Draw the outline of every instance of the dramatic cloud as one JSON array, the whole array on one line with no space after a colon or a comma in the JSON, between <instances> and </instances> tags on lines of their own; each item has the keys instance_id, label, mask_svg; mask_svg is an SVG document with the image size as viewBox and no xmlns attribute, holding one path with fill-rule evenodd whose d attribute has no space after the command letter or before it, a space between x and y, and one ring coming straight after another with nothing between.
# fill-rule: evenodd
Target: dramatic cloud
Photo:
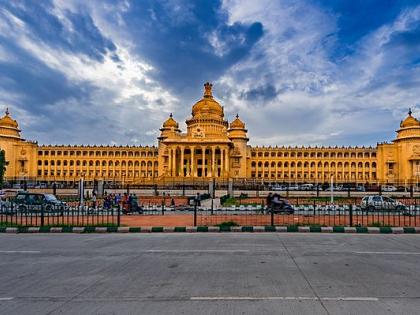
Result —
<instances>
[{"instance_id":1,"label":"dramatic cloud","mask_svg":"<svg viewBox=\"0 0 420 315\"><path fill-rule=\"evenodd\" d=\"M65 0L37 1L0 1L0 107L10 106L14 118L18 118L26 138L38 140L42 143L155 144L159 126L171 111L181 123L189 114L193 103L201 96L203 82L214 81L215 94L231 119L238 112L248 127L252 144L272 145L373 145L378 141L391 140L400 120L404 118L408 107L412 107L416 115L420 105L420 6L417 1L400 1L390 5L381 1L272 1L236 0L191 2L186 0L100 1Z\"/></svg>"}]
</instances>

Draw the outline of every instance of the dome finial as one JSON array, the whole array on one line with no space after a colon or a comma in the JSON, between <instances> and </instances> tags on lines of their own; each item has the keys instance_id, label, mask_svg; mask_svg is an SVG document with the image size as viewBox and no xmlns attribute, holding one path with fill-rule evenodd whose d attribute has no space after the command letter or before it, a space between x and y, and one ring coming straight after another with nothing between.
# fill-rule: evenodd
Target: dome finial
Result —
<instances>
[{"instance_id":1,"label":"dome finial","mask_svg":"<svg viewBox=\"0 0 420 315\"><path fill-rule=\"evenodd\" d=\"M409 117L410 116L412 115L412 111L410 106L408 113Z\"/></svg>"},{"instance_id":2,"label":"dome finial","mask_svg":"<svg viewBox=\"0 0 420 315\"><path fill-rule=\"evenodd\" d=\"M169 115L171 119L173 116L173 114L171 112L170 115Z\"/></svg>"},{"instance_id":3,"label":"dome finial","mask_svg":"<svg viewBox=\"0 0 420 315\"><path fill-rule=\"evenodd\" d=\"M239 114L237 112L236 117L237 118L239 118Z\"/></svg>"},{"instance_id":4,"label":"dome finial","mask_svg":"<svg viewBox=\"0 0 420 315\"><path fill-rule=\"evenodd\" d=\"M9 108L7 106L5 113L7 115L9 115Z\"/></svg>"},{"instance_id":5,"label":"dome finial","mask_svg":"<svg viewBox=\"0 0 420 315\"><path fill-rule=\"evenodd\" d=\"M212 97L212 84L208 82L207 81L204 85L205 88L204 97Z\"/></svg>"}]
</instances>

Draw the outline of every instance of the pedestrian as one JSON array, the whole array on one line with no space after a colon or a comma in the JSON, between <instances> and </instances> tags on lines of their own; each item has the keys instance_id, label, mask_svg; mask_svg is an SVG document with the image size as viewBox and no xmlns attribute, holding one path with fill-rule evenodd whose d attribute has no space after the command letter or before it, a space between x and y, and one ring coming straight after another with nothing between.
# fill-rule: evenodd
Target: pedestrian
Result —
<instances>
[{"instance_id":1,"label":"pedestrian","mask_svg":"<svg viewBox=\"0 0 420 315\"><path fill-rule=\"evenodd\" d=\"M95 210L97 207L97 200L96 193L94 190L92 193L92 206Z\"/></svg>"},{"instance_id":2,"label":"pedestrian","mask_svg":"<svg viewBox=\"0 0 420 315\"><path fill-rule=\"evenodd\" d=\"M201 206L200 194L198 193L197 192L196 199L196 204L197 206Z\"/></svg>"},{"instance_id":3,"label":"pedestrian","mask_svg":"<svg viewBox=\"0 0 420 315\"><path fill-rule=\"evenodd\" d=\"M271 192L267 195L266 200L266 204L267 208L271 208L273 195L272 194Z\"/></svg>"}]
</instances>

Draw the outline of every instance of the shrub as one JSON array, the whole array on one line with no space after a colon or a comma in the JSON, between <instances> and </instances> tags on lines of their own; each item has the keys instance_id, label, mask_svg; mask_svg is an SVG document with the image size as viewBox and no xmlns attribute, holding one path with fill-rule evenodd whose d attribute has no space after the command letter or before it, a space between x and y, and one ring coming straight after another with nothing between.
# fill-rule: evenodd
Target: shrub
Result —
<instances>
[{"instance_id":1,"label":"shrub","mask_svg":"<svg viewBox=\"0 0 420 315\"><path fill-rule=\"evenodd\" d=\"M231 226L239 226L238 223L237 223L234 221L227 221L223 222L215 226L219 226L220 228L228 226L230 227Z\"/></svg>"}]
</instances>

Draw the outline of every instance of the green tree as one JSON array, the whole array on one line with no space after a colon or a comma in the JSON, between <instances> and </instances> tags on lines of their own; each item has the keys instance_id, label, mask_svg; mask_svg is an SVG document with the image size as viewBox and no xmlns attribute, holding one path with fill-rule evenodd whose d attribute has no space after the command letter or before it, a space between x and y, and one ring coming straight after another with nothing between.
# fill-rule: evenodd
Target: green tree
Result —
<instances>
[{"instance_id":1,"label":"green tree","mask_svg":"<svg viewBox=\"0 0 420 315\"><path fill-rule=\"evenodd\" d=\"M8 161L7 163L5 156L5 152L4 150L0 150L0 188L3 188L4 176L6 169L7 164L8 166Z\"/></svg>"}]
</instances>

